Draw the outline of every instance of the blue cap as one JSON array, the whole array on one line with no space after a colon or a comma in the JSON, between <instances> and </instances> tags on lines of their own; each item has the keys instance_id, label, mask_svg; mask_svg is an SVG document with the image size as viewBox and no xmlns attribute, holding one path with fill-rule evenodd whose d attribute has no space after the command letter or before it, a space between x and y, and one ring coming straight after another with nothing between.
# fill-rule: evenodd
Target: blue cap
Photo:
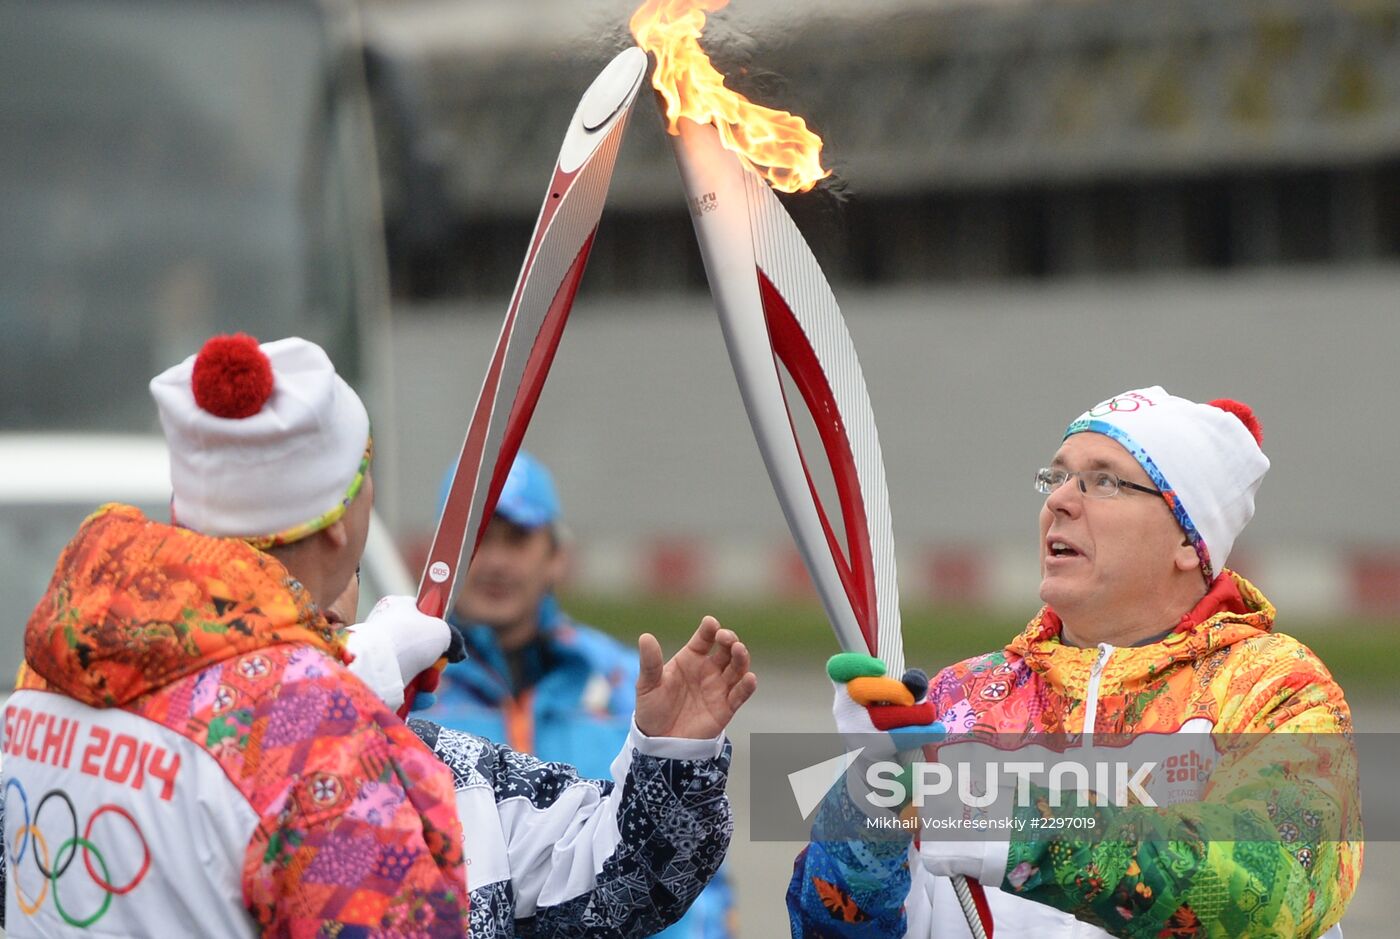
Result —
<instances>
[{"instance_id":1,"label":"blue cap","mask_svg":"<svg viewBox=\"0 0 1400 939\"><path fill-rule=\"evenodd\" d=\"M502 487L495 511L514 524L527 528L536 528L554 523L560 517L560 504L552 477L549 471L540 461L524 450L519 450ZM439 504L445 503L454 468L449 467L442 483Z\"/></svg>"}]
</instances>

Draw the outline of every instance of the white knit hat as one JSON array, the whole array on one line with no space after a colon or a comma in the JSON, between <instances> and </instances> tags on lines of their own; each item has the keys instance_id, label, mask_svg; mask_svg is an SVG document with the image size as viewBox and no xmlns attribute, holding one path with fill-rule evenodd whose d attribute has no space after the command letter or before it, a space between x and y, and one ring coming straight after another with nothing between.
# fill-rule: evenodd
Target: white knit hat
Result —
<instances>
[{"instance_id":1,"label":"white knit hat","mask_svg":"<svg viewBox=\"0 0 1400 939\"><path fill-rule=\"evenodd\" d=\"M1204 576L1210 582L1223 568L1237 538L1254 513L1254 496L1270 464L1260 448L1263 435L1251 409L1239 402L1223 399L1204 404L1170 395L1160 385L1119 394L1093 407L1070 424L1064 437L1083 432L1096 432L1114 439L1135 458L1161 492L1198 555Z\"/></svg>"},{"instance_id":2,"label":"white knit hat","mask_svg":"<svg viewBox=\"0 0 1400 939\"><path fill-rule=\"evenodd\" d=\"M156 376L150 384L170 451L173 522L212 536L242 538L262 547L294 541L334 523L357 494L369 465L369 415L355 392L337 374L322 348L299 337L259 344L243 334L211 338L198 354Z\"/></svg>"}]
</instances>

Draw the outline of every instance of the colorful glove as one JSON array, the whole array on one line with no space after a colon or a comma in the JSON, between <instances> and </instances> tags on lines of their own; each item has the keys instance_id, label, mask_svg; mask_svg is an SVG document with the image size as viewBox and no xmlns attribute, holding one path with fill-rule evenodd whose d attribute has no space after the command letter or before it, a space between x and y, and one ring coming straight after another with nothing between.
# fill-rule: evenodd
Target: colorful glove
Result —
<instances>
[{"instance_id":1,"label":"colorful glove","mask_svg":"<svg viewBox=\"0 0 1400 939\"><path fill-rule=\"evenodd\" d=\"M929 732L938 732L942 727L934 727L936 716L932 702L927 697L929 679L921 669L908 669L900 681L885 677L886 667L878 658L858 653L840 653L827 662L827 674L835 686L836 698L833 709L838 730L842 734L868 734L909 730L915 728Z\"/></svg>"},{"instance_id":2,"label":"colorful glove","mask_svg":"<svg viewBox=\"0 0 1400 939\"><path fill-rule=\"evenodd\" d=\"M838 731L852 744L865 748L847 775L847 789L853 802L869 815L875 811L869 806L887 804L873 801L865 773L871 762L900 759L897 755L946 732L928 698L929 678L917 668L907 671L900 682L885 677L886 665L872 656L844 652L829 660L827 670L836 690L834 709ZM966 805L954 785L939 793L921 792L912 806L907 800L921 780L907 768L897 779L906 794L906 802L895 809L905 818L914 812L926 818L986 826L987 834L975 841L965 837L944 842L927 836L942 831L934 827L919 842L919 856L926 869L937 876L968 875L988 885L1000 885L1009 848L998 821L1011 817L1014 780L1002 779L996 793L979 792L978 806ZM953 757L966 749L969 759L986 756L984 743L966 742L939 749L939 760L955 765L962 757Z\"/></svg>"},{"instance_id":3,"label":"colorful glove","mask_svg":"<svg viewBox=\"0 0 1400 939\"><path fill-rule=\"evenodd\" d=\"M936 721L932 703L927 698L929 682L925 673L916 669L908 670L902 682L887 678L885 664L872 656L856 653L843 653L832 657L827 664L827 673L834 686L833 712L837 730L842 736L849 753L858 751L846 773L846 788L850 801L867 817L874 817L897 807L879 799L872 788L874 776L889 771L876 765L889 763L906 765L901 777L904 790L908 790L907 763L931 736L943 733L943 726Z\"/></svg>"},{"instance_id":4,"label":"colorful glove","mask_svg":"<svg viewBox=\"0 0 1400 939\"><path fill-rule=\"evenodd\" d=\"M354 657L349 667L351 672L363 681L393 710L403 705L405 687L416 676L434 664L448 650L453 632L444 620L426 615L417 609L415 597L406 596L388 596L379 601L364 622L348 627L347 646Z\"/></svg>"}]
</instances>

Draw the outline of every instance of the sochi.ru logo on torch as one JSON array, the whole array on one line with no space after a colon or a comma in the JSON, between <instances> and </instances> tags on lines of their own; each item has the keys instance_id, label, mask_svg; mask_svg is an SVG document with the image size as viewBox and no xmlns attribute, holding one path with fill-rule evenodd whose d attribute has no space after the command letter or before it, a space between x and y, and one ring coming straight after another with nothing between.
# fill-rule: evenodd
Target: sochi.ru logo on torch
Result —
<instances>
[{"instance_id":1,"label":"sochi.ru logo on torch","mask_svg":"<svg viewBox=\"0 0 1400 939\"><path fill-rule=\"evenodd\" d=\"M709 192L694 198L690 200L691 213L697 217L710 212L717 210L718 206L717 194L714 192Z\"/></svg>"}]
</instances>

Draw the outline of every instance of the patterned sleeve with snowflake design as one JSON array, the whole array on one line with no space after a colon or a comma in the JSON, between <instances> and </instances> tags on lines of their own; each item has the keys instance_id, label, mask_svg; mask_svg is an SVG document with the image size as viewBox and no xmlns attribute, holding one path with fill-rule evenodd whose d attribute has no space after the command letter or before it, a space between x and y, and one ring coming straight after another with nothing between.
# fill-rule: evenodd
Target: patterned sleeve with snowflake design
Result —
<instances>
[{"instance_id":1,"label":"patterned sleeve with snowflake design","mask_svg":"<svg viewBox=\"0 0 1400 939\"><path fill-rule=\"evenodd\" d=\"M469 734L448 730L426 721L414 720L409 725L453 771L463 828L476 836L469 839L472 937L563 939L649 936L678 920L719 868L733 832L732 812L725 792L730 756L729 746L709 758L679 759L647 755L629 742L613 765L614 780L581 779L571 767L538 759Z\"/></svg>"}]
</instances>

